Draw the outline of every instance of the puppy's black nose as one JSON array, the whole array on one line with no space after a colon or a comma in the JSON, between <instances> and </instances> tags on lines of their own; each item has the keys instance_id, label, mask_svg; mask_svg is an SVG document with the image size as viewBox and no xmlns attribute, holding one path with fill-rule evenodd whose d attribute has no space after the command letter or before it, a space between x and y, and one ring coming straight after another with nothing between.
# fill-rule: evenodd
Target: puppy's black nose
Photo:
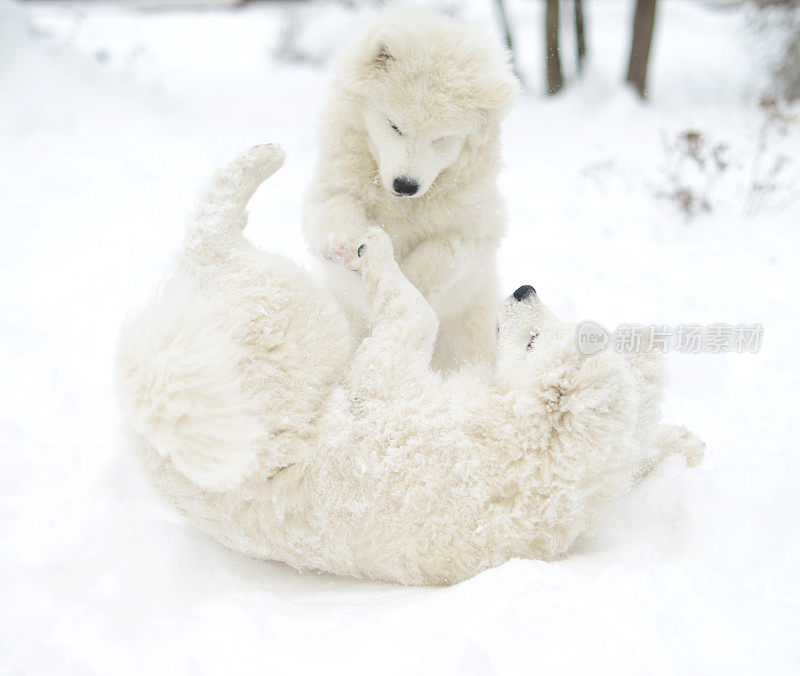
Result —
<instances>
[{"instance_id":1,"label":"puppy's black nose","mask_svg":"<svg viewBox=\"0 0 800 676\"><path fill-rule=\"evenodd\" d=\"M532 295L536 294L536 290L532 286L528 285L523 285L516 290L513 294L514 298L518 301L522 301Z\"/></svg>"},{"instance_id":2,"label":"puppy's black nose","mask_svg":"<svg viewBox=\"0 0 800 676\"><path fill-rule=\"evenodd\" d=\"M404 195L409 196L413 195L418 191L419 187L418 183L415 181L406 177L401 176L396 178L393 183L393 188L395 192Z\"/></svg>"}]
</instances>

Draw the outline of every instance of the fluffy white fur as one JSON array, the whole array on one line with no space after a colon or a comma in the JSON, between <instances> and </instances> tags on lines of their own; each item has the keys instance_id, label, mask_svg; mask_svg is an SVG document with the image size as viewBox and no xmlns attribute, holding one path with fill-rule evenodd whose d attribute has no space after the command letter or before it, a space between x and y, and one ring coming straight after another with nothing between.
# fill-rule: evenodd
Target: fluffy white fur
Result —
<instances>
[{"instance_id":1,"label":"fluffy white fur","mask_svg":"<svg viewBox=\"0 0 800 676\"><path fill-rule=\"evenodd\" d=\"M505 228L505 213L495 182L500 163L500 121L517 93L518 85L509 66L506 53L479 31L452 18L413 8L386 13L355 39L339 61L328 102L320 118L318 166L306 199L304 230L314 252L331 263L323 264L330 287L346 311L357 338L366 334L369 314L361 287L338 264L349 243L362 238L369 226L379 226L390 236L400 268L433 308L441 325L432 365L445 371L469 361L491 360L496 352L494 316L499 296L494 258ZM408 178L420 187L413 196L398 196L393 187L395 178Z\"/></svg>"},{"instance_id":2,"label":"fluffy white fur","mask_svg":"<svg viewBox=\"0 0 800 676\"><path fill-rule=\"evenodd\" d=\"M284 154L275 145L254 147L217 176L190 225L186 243L171 275L146 309L124 326L118 353L117 378L127 442L161 492L195 524L229 546L258 557L284 561L296 567L411 584L453 584L512 557L553 558L567 551L610 502L669 453L682 453L691 465L701 458L703 445L682 428L660 426L661 366L657 354L581 356L571 326L555 319L533 293L519 302L513 295L499 305L497 366L472 366L447 377L429 367L438 327L435 311L397 266L389 237L376 227L348 245L343 267L364 289L371 317L371 333L356 348L336 302L304 272L286 259L256 250L243 236L245 203L261 181L280 166Z\"/></svg>"}]
</instances>

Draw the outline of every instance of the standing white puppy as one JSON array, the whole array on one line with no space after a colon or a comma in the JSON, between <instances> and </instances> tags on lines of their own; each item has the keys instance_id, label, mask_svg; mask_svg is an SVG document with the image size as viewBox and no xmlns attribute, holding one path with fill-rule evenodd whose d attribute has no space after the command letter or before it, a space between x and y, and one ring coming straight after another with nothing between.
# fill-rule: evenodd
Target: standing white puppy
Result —
<instances>
[{"instance_id":1,"label":"standing white puppy","mask_svg":"<svg viewBox=\"0 0 800 676\"><path fill-rule=\"evenodd\" d=\"M494 257L505 229L505 212L495 183L500 164L500 121L519 89L504 51L483 34L457 20L426 11L408 9L385 14L353 42L339 61L329 101L321 117L319 163L306 200L304 230L314 252L324 260L329 284L346 312L357 338L368 332L363 290L337 261L342 258L346 244L360 238L370 225L378 225L391 237L397 262L405 275L425 297L438 316L440 328L432 366L447 371L465 362L493 359L496 349L495 311L499 295Z\"/></svg>"}]
</instances>

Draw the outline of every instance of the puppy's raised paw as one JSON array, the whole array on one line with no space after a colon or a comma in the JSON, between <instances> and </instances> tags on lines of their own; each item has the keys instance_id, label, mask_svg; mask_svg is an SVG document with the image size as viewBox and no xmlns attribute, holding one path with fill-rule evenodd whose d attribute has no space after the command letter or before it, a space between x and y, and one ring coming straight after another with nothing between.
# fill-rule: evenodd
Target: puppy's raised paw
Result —
<instances>
[{"instance_id":1,"label":"puppy's raised paw","mask_svg":"<svg viewBox=\"0 0 800 676\"><path fill-rule=\"evenodd\" d=\"M341 250L341 260L346 267L359 274L363 274L365 270L379 267L390 261L393 261L393 250L390 238L382 229L374 226L369 228L359 240L353 240L348 244L344 245Z\"/></svg>"},{"instance_id":2,"label":"puppy's raised paw","mask_svg":"<svg viewBox=\"0 0 800 676\"><path fill-rule=\"evenodd\" d=\"M359 245L356 241L352 241L346 248L343 259L345 267L362 276L367 265L367 258L366 260L368 246L366 242L362 241Z\"/></svg>"},{"instance_id":3,"label":"puppy's raised paw","mask_svg":"<svg viewBox=\"0 0 800 676\"><path fill-rule=\"evenodd\" d=\"M367 229L364 240L357 250L359 258L370 258L370 264L386 262L393 259L393 248L391 240L387 233L380 227L372 226Z\"/></svg>"},{"instance_id":4,"label":"puppy's raised paw","mask_svg":"<svg viewBox=\"0 0 800 676\"><path fill-rule=\"evenodd\" d=\"M347 266L351 257L349 250L358 245L354 243L361 240L365 237L362 235L355 238L351 234L335 232L329 235L328 239L322 247L320 252L325 259L333 263L345 265Z\"/></svg>"}]
</instances>

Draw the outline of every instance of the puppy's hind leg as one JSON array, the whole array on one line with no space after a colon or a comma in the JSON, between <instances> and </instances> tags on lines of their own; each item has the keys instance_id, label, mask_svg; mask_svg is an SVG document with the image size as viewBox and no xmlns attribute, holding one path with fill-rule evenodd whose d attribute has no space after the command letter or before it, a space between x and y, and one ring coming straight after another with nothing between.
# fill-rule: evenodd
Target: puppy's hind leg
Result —
<instances>
[{"instance_id":1,"label":"puppy's hind leg","mask_svg":"<svg viewBox=\"0 0 800 676\"><path fill-rule=\"evenodd\" d=\"M116 358L116 384L126 426L136 436L144 437L160 456L168 457L176 469L196 485L208 490L222 491L236 486L257 468L259 452L268 434L258 417L238 372L241 350L219 325L220 308L198 295L191 281L179 278L169 282L140 315L126 322L121 333Z\"/></svg>"},{"instance_id":2,"label":"puppy's hind leg","mask_svg":"<svg viewBox=\"0 0 800 676\"><path fill-rule=\"evenodd\" d=\"M391 240L381 228L370 227L365 240L347 260L346 264L362 276L368 301L372 311L372 329L370 335L364 339L355 356L351 369L351 377L367 388L380 388L408 382L429 373L438 327L436 314L422 295L405 277L394 259Z\"/></svg>"},{"instance_id":3,"label":"puppy's hind leg","mask_svg":"<svg viewBox=\"0 0 800 676\"><path fill-rule=\"evenodd\" d=\"M637 473L640 478L644 478L664 459L668 456L674 454L682 455L688 467L697 467L702 461L706 444L683 426L667 425L659 425L655 439L656 453L653 457L643 462L640 466Z\"/></svg>"}]
</instances>

